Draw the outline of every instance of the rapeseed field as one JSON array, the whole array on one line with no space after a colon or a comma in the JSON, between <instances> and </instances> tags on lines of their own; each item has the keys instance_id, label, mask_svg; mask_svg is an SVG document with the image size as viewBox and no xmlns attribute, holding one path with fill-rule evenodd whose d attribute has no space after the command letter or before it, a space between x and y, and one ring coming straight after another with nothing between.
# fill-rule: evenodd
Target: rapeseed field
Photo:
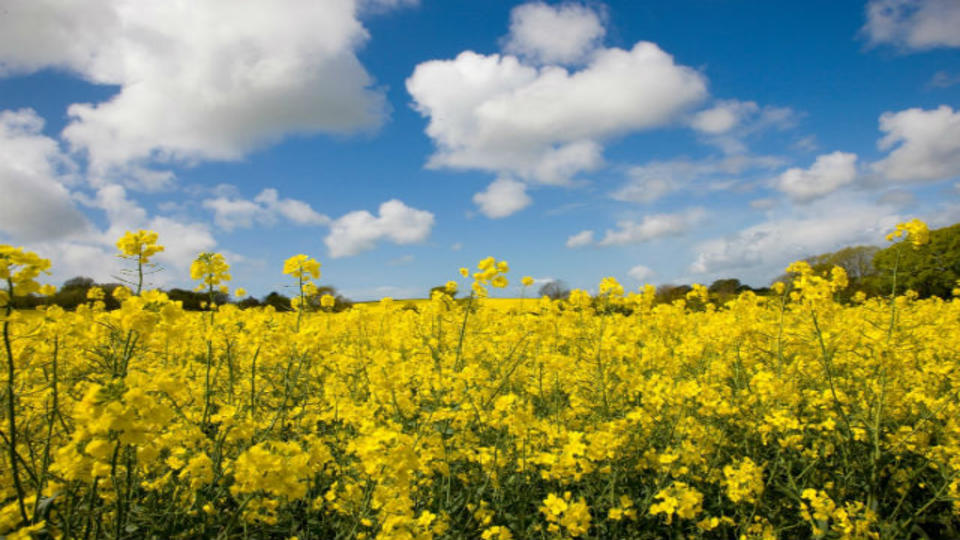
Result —
<instances>
[{"instance_id":1,"label":"rapeseed field","mask_svg":"<svg viewBox=\"0 0 960 540\"><path fill-rule=\"evenodd\" d=\"M464 302L441 293L410 308L388 299L333 314L329 296L308 312L321 264L304 254L290 258L281 268L298 290L291 312L223 306L203 312L186 312L162 292L135 287L116 289L122 308L107 312L98 289L73 313L51 306L29 314L11 309L11 296L52 292L40 284L50 261L7 245L0 248L4 352L0 532L14 538L483 538L881 538L957 536L960 523L960 300L923 299L894 287L889 296L835 301L848 278L840 268L819 276L804 262L791 265L792 284L777 284L769 297L747 293L718 306L701 286L673 304L653 305L653 286L630 292L608 277L593 295L578 290L562 301L528 298L492 307L487 290L508 284L509 264L489 258L446 285L470 293ZM228 262L219 254L202 254L190 270L200 289L212 295L231 286ZM140 270L161 247L155 234L143 231L123 237L117 247ZM890 237L903 251L925 242L926 226L916 221L901 225Z\"/></svg>"}]
</instances>

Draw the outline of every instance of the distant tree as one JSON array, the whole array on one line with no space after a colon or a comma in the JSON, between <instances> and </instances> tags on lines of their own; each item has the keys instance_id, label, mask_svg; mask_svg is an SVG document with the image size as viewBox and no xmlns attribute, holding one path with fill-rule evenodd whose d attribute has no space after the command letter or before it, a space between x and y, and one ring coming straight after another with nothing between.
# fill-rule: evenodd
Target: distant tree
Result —
<instances>
[{"instance_id":1,"label":"distant tree","mask_svg":"<svg viewBox=\"0 0 960 540\"><path fill-rule=\"evenodd\" d=\"M725 279L716 279L708 288L708 292L714 294L724 294L731 295L736 294L742 285L739 279L731 278Z\"/></svg>"},{"instance_id":2,"label":"distant tree","mask_svg":"<svg viewBox=\"0 0 960 540\"><path fill-rule=\"evenodd\" d=\"M330 311L339 312L352 307L353 303L351 300L338 293L335 287L327 285L317 286L317 293L307 299L308 310L313 311L318 311L323 310L321 303L322 296L329 295L334 298L334 305Z\"/></svg>"},{"instance_id":3,"label":"distant tree","mask_svg":"<svg viewBox=\"0 0 960 540\"><path fill-rule=\"evenodd\" d=\"M658 287L655 294L655 303L671 303L677 300L685 298L687 293L691 291L693 287L685 284L681 285L665 284Z\"/></svg>"},{"instance_id":4,"label":"distant tree","mask_svg":"<svg viewBox=\"0 0 960 540\"><path fill-rule=\"evenodd\" d=\"M292 310L290 302L290 298L275 291L273 291L262 299L262 304L265 306L271 306L278 311L290 311Z\"/></svg>"},{"instance_id":5,"label":"distant tree","mask_svg":"<svg viewBox=\"0 0 960 540\"><path fill-rule=\"evenodd\" d=\"M180 301L184 310L194 311L207 310L206 304L209 300L208 293L182 289L178 288L167 290L168 297L174 301ZM213 300L215 305L223 305L227 303L229 299L228 295L216 290L213 294Z\"/></svg>"},{"instance_id":6,"label":"distant tree","mask_svg":"<svg viewBox=\"0 0 960 540\"><path fill-rule=\"evenodd\" d=\"M898 243L876 252L872 263L880 271L877 281L877 288L880 294L889 294L892 289L893 269L897 272L897 292L901 293L908 289L914 290L922 297L936 296L949 299L960 275L960 223L930 231L929 243L915 249L908 243Z\"/></svg>"},{"instance_id":7,"label":"distant tree","mask_svg":"<svg viewBox=\"0 0 960 540\"><path fill-rule=\"evenodd\" d=\"M848 275L849 284L846 288L837 292L837 299L842 302L847 302L856 292L863 292L869 296L883 293L878 288L879 273L873 262L874 256L881 248L874 246L860 245L847 247L836 251L812 256L804 259L818 275L826 275L835 267L842 267ZM793 276L785 273L777 277L773 282L792 283Z\"/></svg>"},{"instance_id":8,"label":"distant tree","mask_svg":"<svg viewBox=\"0 0 960 540\"><path fill-rule=\"evenodd\" d=\"M197 311L202 309L201 304L206 300L203 295L194 291L177 288L173 288L166 292L168 296L171 300L181 302L184 310Z\"/></svg>"},{"instance_id":9,"label":"distant tree","mask_svg":"<svg viewBox=\"0 0 960 540\"><path fill-rule=\"evenodd\" d=\"M260 301L254 297L248 295L248 297L237 302L237 306L242 309L246 309L259 307L262 305Z\"/></svg>"},{"instance_id":10,"label":"distant tree","mask_svg":"<svg viewBox=\"0 0 960 540\"><path fill-rule=\"evenodd\" d=\"M85 289L83 290L89 289L95 286L95 282L92 278L81 276L77 276L64 282L60 289L60 290Z\"/></svg>"},{"instance_id":11,"label":"distant tree","mask_svg":"<svg viewBox=\"0 0 960 540\"><path fill-rule=\"evenodd\" d=\"M830 270L835 266L842 267L846 272L850 280L859 280L876 274L876 270L873 264L873 258L880 248L876 246L861 246L846 247L837 251L813 257L807 260L816 271Z\"/></svg>"},{"instance_id":12,"label":"distant tree","mask_svg":"<svg viewBox=\"0 0 960 540\"><path fill-rule=\"evenodd\" d=\"M560 280L554 280L545 284L539 288L538 293L540 297L546 296L554 300L560 300L568 298L571 291L566 284Z\"/></svg>"}]
</instances>

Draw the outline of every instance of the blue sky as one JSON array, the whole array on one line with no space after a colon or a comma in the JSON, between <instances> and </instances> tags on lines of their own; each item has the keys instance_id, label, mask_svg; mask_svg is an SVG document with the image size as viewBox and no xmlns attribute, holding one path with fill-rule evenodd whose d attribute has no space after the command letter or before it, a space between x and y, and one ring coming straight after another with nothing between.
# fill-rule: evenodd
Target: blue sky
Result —
<instances>
[{"instance_id":1,"label":"blue sky","mask_svg":"<svg viewBox=\"0 0 960 540\"><path fill-rule=\"evenodd\" d=\"M259 296L287 285L280 271L284 258L303 252L323 262L323 279L351 298L417 297L488 255L510 261L514 285L523 274L589 289L610 274L626 285L703 282L727 276L764 286L792 260L853 244L878 243L894 223L917 216L938 227L960 221L960 3L953 0L841 2L553 2L356 0L178 3L169 2L13 0L0 20L0 242L25 246L53 260L55 283L80 274L107 281L119 271L113 242L126 229L155 228L166 246L155 286L187 286L189 261L200 251L222 251L233 267L236 284Z\"/></svg>"}]
</instances>

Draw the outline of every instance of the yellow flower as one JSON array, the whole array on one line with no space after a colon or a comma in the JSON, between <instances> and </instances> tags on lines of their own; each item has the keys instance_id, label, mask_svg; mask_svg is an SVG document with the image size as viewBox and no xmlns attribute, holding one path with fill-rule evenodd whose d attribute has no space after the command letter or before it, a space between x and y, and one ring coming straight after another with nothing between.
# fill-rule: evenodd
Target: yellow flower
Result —
<instances>
[{"instance_id":1,"label":"yellow flower","mask_svg":"<svg viewBox=\"0 0 960 540\"><path fill-rule=\"evenodd\" d=\"M283 273L297 278L302 280L313 279L318 279L320 276L320 263L304 254L299 254L289 258L284 262L283 269Z\"/></svg>"},{"instance_id":2,"label":"yellow flower","mask_svg":"<svg viewBox=\"0 0 960 540\"><path fill-rule=\"evenodd\" d=\"M203 252L195 259L191 265L190 271L192 279L201 281L196 290L204 290L218 286L222 283L231 279L231 275L228 272L230 267L226 262L222 254L216 253Z\"/></svg>"},{"instance_id":3,"label":"yellow flower","mask_svg":"<svg viewBox=\"0 0 960 540\"><path fill-rule=\"evenodd\" d=\"M524 276L521 281L522 285L526 287L534 284L534 280L532 277L528 276Z\"/></svg>"},{"instance_id":4,"label":"yellow flower","mask_svg":"<svg viewBox=\"0 0 960 540\"><path fill-rule=\"evenodd\" d=\"M158 234L153 231L140 230L136 232L127 231L117 242L116 245L120 252L122 257L138 258L143 263L147 263L152 256L165 250L164 246L157 244L158 238Z\"/></svg>"},{"instance_id":5,"label":"yellow flower","mask_svg":"<svg viewBox=\"0 0 960 540\"><path fill-rule=\"evenodd\" d=\"M892 241L905 235L906 239L910 242L914 249L918 248L923 245L929 242L929 230L926 224L922 221L918 219L912 219L911 221L897 224L895 230L886 236L887 241Z\"/></svg>"},{"instance_id":6,"label":"yellow flower","mask_svg":"<svg viewBox=\"0 0 960 540\"><path fill-rule=\"evenodd\" d=\"M549 516L559 516L567 509L568 505L564 499L552 493L551 493L543 500L543 504L540 509L541 511Z\"/></svg>"}]
</instances>

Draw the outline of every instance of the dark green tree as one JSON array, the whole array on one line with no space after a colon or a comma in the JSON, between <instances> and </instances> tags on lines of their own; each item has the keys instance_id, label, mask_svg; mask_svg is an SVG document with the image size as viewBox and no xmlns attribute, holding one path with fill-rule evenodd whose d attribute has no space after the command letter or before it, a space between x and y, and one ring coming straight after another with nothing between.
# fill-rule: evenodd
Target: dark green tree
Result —
<instances>
[{"instance_id":1,"label":"dark green tree","mask_svg":"<svg viewBox=\"0 0 960 540\"><path fill-rule=\"evenodd\" d=\"M290 302L290 298L275 291L273 291L262 299L262 304L266 306L272 306L277 311L290 311L292 310Z\"/></svg>"},{"instance_id":2,"label":"dark green tree","mask_svg":"<svg viewBox=\"0 0 960 540\"><path fill-rule=\"evenodd\" d=\"M889 294L893 285L893 273L896 269L897 292L901 292L908 289L916 291L921 298L936 296L943 298L950 298L960 276L960 223L930 231L929 242L921 246L915 248L907 241L902 241L878 251L874 256L872 263L879 271L877 287L881 294Z\"/></svg>"}]
</instances>

